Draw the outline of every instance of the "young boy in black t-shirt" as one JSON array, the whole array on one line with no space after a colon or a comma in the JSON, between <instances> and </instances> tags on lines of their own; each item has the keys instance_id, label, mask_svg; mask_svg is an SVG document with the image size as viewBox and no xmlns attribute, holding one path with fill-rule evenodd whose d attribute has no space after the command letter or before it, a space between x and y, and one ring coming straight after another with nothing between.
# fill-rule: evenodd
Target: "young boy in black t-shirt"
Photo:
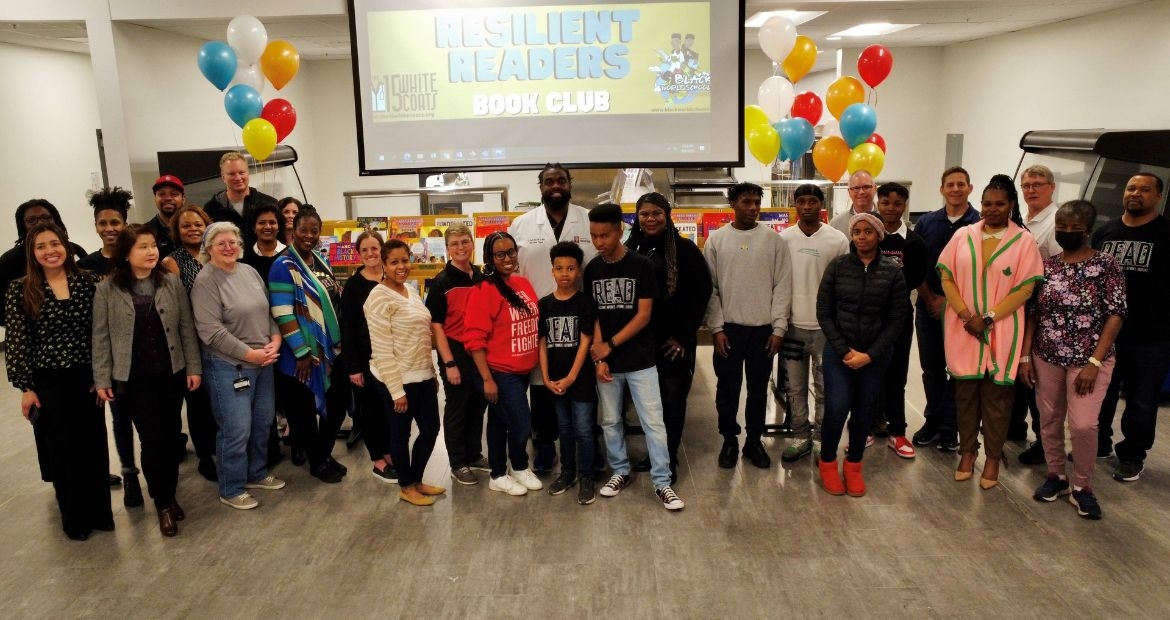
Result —
<instances>
[{"instance_id":1,"label":"young boy in black t-shirt","mask_svg":"<svg viewBox=\"0 0 1170 620\"><path fill-rule=\"evenodd\" d=\"M596 395L592 364L587 363L594 322L594 314L590 300L578 287L584 256L582 249L574 242L559 242L550 249L553 277L557 286L556 290L539 301L539 355L543 384L554 396L554 405L558 421L561 450L561 472L549 488L549 495L560 495L579 482L578 503L585 506L596 500L596 484L594 476L597 470L594 446L594 406Z\"/></svg>"}]
</instances>

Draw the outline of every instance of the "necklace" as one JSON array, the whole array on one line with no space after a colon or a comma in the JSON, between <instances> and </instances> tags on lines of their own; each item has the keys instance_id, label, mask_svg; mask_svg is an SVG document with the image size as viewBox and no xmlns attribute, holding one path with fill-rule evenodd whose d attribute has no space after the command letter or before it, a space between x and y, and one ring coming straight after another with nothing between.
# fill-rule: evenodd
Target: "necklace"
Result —
<instances>
[{"instance_id":1,"label":"necklace","mask_svg":"<svg viewBox=\"0 0 1170 620\"><path fill-rule=\"evenodd\" d=\"M604 256L600 256L604 262L608 264L613 264L621 261L626 255L628 249L623 246L623 250L621 255L617 258L612 260L608 259Z\"/></svg>"}]
</instances>

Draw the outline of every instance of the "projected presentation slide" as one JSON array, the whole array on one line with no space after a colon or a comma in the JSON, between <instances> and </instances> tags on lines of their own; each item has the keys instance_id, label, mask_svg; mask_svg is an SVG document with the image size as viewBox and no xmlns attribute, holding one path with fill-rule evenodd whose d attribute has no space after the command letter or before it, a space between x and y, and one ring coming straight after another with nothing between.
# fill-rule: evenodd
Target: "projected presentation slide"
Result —
<instances>
[{"instance_id":1,"label":"projected presentation slide","mask_svg":"<svg viewBox=\"0 0 1170 620\"><path fill-rule=\"evenodd\" d=\"M353 0L354 61L363 175L439 169L500 169L533 167L552 160L581 165L661 165L734 164L742 159L739 132L742 4L728 1L717 15L711 2L578 3L572 5L534 2L499 7L472 1Z\"/></svg>"}]
</instances>

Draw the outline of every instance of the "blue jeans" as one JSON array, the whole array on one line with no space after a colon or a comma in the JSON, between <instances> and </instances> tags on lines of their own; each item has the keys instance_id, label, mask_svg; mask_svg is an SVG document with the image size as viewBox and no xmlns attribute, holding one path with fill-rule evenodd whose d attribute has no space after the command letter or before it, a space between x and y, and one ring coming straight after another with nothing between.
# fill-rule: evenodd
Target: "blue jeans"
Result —
<instances>
[{"instance_id":1,"label":"blue jeans","mask_svg":"<svg viewBox=\"0 0 1170 620\"><path fill-rule=\"evenodd\" d=\"M261 480L267 476L267 447L268 437L275 414L273 367L255 368L241 368L213 354L206 353L202 355L203 367L203 381L210 397L212 412L219 427L216 437L216 454L218 466L218 485L220 497L235 497L243 493L247 482ZM233 384L239 376L251 382L248 388L236 391Z\"/></svg>"},{"instance_id":2,"label":"blue jeans","mask_svg":"<svg viewBox=\"0 0 1170 620\"><path fill-rule=\"evenodd\" d=\"M1121 385L1125 387L1126 405L1122 413L1121 426L1123 440L1116 444L1115 448L1118 460L1142 464L1153 445L1160 397L1163 383L1170 369L1170 342L1156 342L1126 342L1117 344L1116 366L1099 415L1099 444L1107 446L1112 444L1112 427Z\"/></svg>"},{"instance_id":3,"label":"blue jeans","mask_svg":"<svg viewBox=\"0 0 1170 620\"><path fill-rule=\"evenodd\" d=\"M527 395L529 374L512 374L492 370L492 377L497 385L498 393L497 403L488 405L487 443L488 447L488 458L491 469L490 476L496 478L506 475L509 459L514 472L529 469L527 445L531 430L531 412ZM483 395L483 379L476 371L473 375L476 389Z\"/></svg>"},{"instance_id":4,"label":"blue jeans","mask_svg":"<svg viewBox=\"0 0 1170 620\"><path fill-rule=\"evenodd\" d=\"M657 368L653 366L647 369L623 373L613 373L613 380L607 383L597 382L602 426L609 464L614 474L629 475L631 471L624 434L623 398L624 387L628 385L644 433L651 464L651 477L656 489L669 486L671 478L669 453L664 423Z\"/></svg>"},{"instance_id":5,"label":"blue jeans","mask_svg":"<svg viewBox=\"0 0 1170 620\"><path fill-rule=\"evenodd\" d=\"M839 443L848 418L849 426L849 442L847 460L851 462L861 462L868 436L872 428L874 413L881 395L882 383L889 355L878 357L862 368L855 370L845 365L841 354L837 353L830 343L826 343L823 355L823 371L825 386L825 413L822 431L821 460L828 462L836 460Z\"/></svg>"},{"instance_id":6,"label":"blue jeans","mask_svg":"<svg viewBox=\"0 0 1170 620\"><path fill-rule=\"evenodd\" d=\"M926 426L946 434L954 435L957 429L954 384L946 369L946 364L942 324L941 320L933 318L923 304L919 303L916 308L915 323L923 385L926 399L924 414Z\"/></svg>"},{"instance_id":7,"label":"blue jeans","mask_svg":"<svg viewBox=\"0 0 1170 620\"><path fill-rule=\"evenodd\" d=\"M577 473L583 476L593 476L597 470L594 452L595 448L593 430L594 422L594 403L572 400L565 395L556 399L554 405L558 421L562 472Z\"/></svg>"}]
</instances>

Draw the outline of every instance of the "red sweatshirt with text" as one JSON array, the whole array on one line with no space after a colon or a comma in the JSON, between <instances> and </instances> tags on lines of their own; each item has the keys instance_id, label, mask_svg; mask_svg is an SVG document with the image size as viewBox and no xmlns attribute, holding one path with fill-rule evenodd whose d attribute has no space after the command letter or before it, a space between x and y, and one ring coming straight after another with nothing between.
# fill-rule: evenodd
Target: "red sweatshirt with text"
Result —
<instances>
[{"instance_id":1,"label":"red sweatshirt with text","mask_svg":"<svg viewBox=\"0 0 1170 620\"><path fill-rule=\"evenodd\" d=\"M525 313L511 305L503 296L492 281L485 280L477 284L469 296L464 323L464 344L468 352L486 349L487 362L492 371L516 374L527 374L538 364L538 333L539 319L535 292L529 281L519 275L512 275L505 282L528 304L529 312Z\"/></svg>"}]
</instances>

